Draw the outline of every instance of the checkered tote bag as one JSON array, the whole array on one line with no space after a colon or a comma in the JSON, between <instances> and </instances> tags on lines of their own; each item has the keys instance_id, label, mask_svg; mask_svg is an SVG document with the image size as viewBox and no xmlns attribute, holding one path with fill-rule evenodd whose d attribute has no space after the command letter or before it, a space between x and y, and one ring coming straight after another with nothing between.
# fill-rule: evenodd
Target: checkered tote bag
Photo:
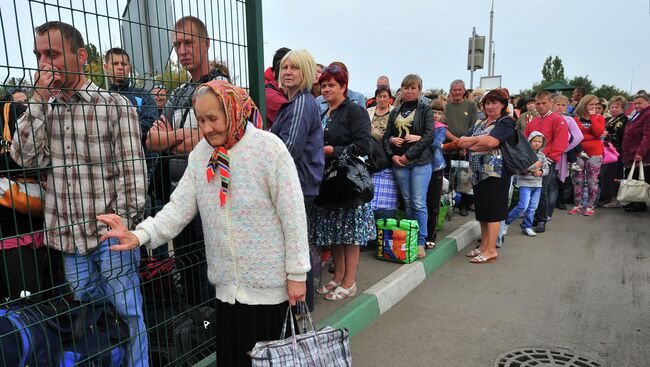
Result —
<instances>
[{"instance_id":1,"label":"checkered tote bag","mask_svg":"<svg viewBox=\"0 0 650 367\"><path fill-rule=\"evenodd\" d=\"M352 366L351 359L349 336L347 330L333 328L328 326L318 331L315 330L311 316L304 304L303 333L296 336L294 322L289 322L293 334L285 339L286 325L285 321L280 339L276 341L258 342L249 353L253 367L300 367L304 366L317 367L335 367ZM290 306L287 313L287 320L294 320ZM305 318L308 319L311 330L307 330Z\"/></svg>"}]
</instances>

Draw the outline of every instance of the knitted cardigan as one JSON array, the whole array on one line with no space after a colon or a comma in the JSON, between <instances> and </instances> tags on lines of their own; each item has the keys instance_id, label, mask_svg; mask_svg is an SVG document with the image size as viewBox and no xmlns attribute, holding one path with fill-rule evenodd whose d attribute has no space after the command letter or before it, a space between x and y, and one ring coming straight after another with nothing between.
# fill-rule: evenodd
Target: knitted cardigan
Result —
<instances>
[{"instance_id":1,"label":"knitted cardigan","mask_svg":"<svg viewBox=\"0 0 650 367\"><path fill-rule=\"evenodd\" d=\"M200 212L203 225L209 281L215 286L217 299L232 304L236 302L249 305L278 304L287 300L286 280L304 281L310 267L306 217L301 187L293 160L282 141L271 133L256 129L249 124L244 136L229 152L231 177L228 200L224 206L220 207L219 192L221 183L219 175L208 184L206 177L206 165L214 148L203 138L189 155L187 168L168 204L158 213L139 224L134 232L142 244L154 249L174 238Z\"/></svg>"}]
</instances>

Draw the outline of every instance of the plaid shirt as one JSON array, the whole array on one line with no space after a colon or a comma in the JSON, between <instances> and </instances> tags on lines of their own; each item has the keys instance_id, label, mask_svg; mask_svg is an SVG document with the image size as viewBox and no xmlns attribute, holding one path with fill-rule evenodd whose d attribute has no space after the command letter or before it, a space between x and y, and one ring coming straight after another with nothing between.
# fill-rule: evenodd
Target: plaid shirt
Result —
<instances>
[{"instance_id":1,"label":"plaid shirt","mask_svg":"<svg viewBox=\"0 0 650 367\"><path fill-rule=\"evenodd\" d=\"M99 245L99 236L106 231L106 226L95 221L98 214L115 213L127 219L126 223L131 229L139 219L145 204L146 181L144 155L141 143L141 136L137 111L126 98L117 93L103 91L89 80L67 101L52 97L47 105L32 101L26 113L19 119L11 150L12 158L23 167L49 167L44 211L46 232L45 244L67 253L78 253L83 255Z\"/></svg>"}]
</instances>

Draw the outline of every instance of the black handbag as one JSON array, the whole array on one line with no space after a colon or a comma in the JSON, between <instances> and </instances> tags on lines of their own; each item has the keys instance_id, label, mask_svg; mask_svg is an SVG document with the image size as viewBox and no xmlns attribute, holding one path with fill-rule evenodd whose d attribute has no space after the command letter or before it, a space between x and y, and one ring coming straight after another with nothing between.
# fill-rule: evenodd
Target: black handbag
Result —
<instances>
[{"instance_id":1,"label":"black handbag","mask_svg":"<svg viewBox=\"0 0 650 367\"><path fill-rule=\"evenodd\" d=\"M537 155L530 145L528 141L518 129L515 129L514 143L509 140L511 139L506 139L500 146L503 158L503 166L508 174L513 175L529 168L538 161Z\"/></svg>"},{"instance_id":2,"label":"black handbag","mask_svg":"<svg viewBox=\"0 0 650 367\"><path fill-rule=\"evenodd\" d=\"M371 201L374 195L374 188L367 164L364 159L353 154L353 149L346 148L339 157L333 159L325 171L324 177L321 183L319 193L313 202L318 206L326 208L354 208Z\"/></svg>"}]
</instances>

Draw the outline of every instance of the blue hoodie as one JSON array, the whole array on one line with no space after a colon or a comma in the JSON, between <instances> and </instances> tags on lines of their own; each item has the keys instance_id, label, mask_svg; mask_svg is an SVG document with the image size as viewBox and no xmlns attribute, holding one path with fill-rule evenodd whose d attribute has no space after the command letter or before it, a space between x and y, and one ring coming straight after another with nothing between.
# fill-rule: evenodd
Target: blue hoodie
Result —
<instances>
[{"instance_id":1,"label":"blue hoodie","mask_svg":"<svg viewBox=\"0 0 650 367\"><path fill-rule=\"evenodd\" d=\"M281 107L271 127L270 131L276 135L284 142L292 157L296 166L304 197L317 196L325 167L323 129L320 117L318 105L308 89L297 94Z\"/></svg>"}]
</instances>

